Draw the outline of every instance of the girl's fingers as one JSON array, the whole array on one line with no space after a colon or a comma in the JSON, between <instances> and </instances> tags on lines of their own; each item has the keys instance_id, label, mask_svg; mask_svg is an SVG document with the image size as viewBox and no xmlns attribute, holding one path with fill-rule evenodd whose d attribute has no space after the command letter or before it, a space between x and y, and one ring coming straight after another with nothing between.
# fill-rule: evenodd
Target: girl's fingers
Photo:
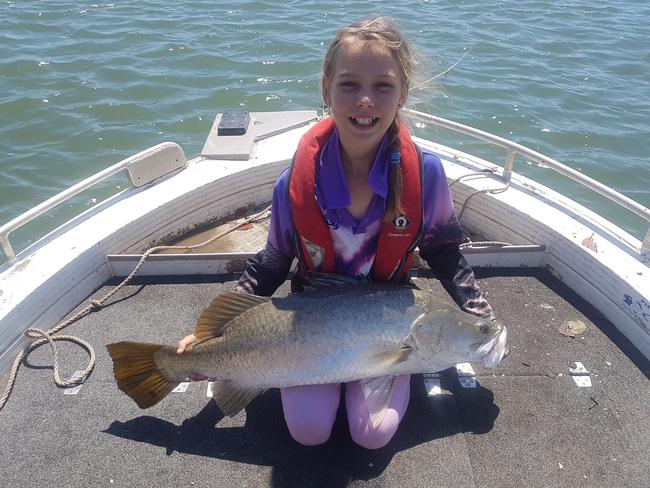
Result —
<instances>
[{"instance_id":1,"label":"girl's fingers","mask_svg":"<svg viewBox=\"0 0 650 488\"><path fill-rule=\"evenodd\" d=\"M193 334L191 334L181 339L177 344L177 351L176 349L177 354L181 354L185 352L187 346L194 342L196 338Z\"/></svg>"},{"instance_id":2,"label":"girl's fingers","mask_svg":"<svg viewBox=\"0 0 650 488\"><path fill-rule=\"evenodd\" d=\"M193 343L197 338L192 334L185 337L178 342L176 352L178 354L183 354L189 345ZM208 377L198 374L190 374L189 376L190 380L195 381L203 381L209 379Z\"/></svg>"}]
</instances>

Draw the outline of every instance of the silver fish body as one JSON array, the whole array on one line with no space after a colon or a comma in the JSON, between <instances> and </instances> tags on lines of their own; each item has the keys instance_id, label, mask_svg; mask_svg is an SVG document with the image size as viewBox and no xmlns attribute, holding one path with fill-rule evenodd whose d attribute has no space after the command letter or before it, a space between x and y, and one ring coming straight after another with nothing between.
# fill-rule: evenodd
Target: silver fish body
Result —
<instances>
[{"instance_id":1,"label":"silver fish body","mask_svg":"<svg viewBox=\"0 0 650 488\"><path fill-rule=\"evenodd\" d=\"M383 284L359 283L321 288L283 298L268 298L235 292L222 293L201 313L194 333L198 341L179 356L173 346L124 342L106 346L114 362L114 374L120 388L144 408L155 405L180 382L193 373L217 379L212 388L215 400L225 414L234 415L261 392L269 388L345 382L362 379L362 389L374 424L381 422L392 393L396 375L408 373L437 372L461 362L481 361L490 368L498 365L505 352L506 330L500 323L473 316L427 292L415 288Z\"/></svg>"},{"instance_id":2,"label":"silver fish body","mask_svg":"<svg viewBox=\"0 0 650 488\"><path fill-rule=\"evenodd\" d=\"M220 336L198 344L182 356L176 355L173 348L160 350L156 361L169 376L180 381L191 373L233 381L244 387L261 389L311 384L334 383L386 375L440 371L459 362L482 361L489 351L481 352L481 347L493 341L503 330L501 325L463 312L428 292L412 288L375 284L362 284L337 287L271 299L238 315L223 328ZM411 352L401 361L387 361L387 356L407 349Z\"/></svg>"}]
</instances>

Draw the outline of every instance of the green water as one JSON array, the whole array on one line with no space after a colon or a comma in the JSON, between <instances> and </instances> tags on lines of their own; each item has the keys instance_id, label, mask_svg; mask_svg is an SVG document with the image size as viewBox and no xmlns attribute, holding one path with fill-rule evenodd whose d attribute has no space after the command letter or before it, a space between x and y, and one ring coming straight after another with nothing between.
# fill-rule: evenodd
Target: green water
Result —
<instances>
[{"instance_id":1,"label":"green water","mask_svg":"<svg viewBox=\"0 0 650 488\"><path fill-rule=\"evenodd\" d=\"M320 107L319 77L322 54L337 28L373 11L393 16L421 53L421 79L436 75L461 60L437 85L412 92L411 106L500 135L540 151L603 182L650 208L650 171L646 154L650 133L650 7L645 2L507 1L329 2L303 1L281 2L165 2L149 0L99 3L44 1L3 1L0 7L0 221L4 223L70 185L138 151L167 140L180 143L189 157L199 153L216 112L232 109L260 111L314 108ZM537 178L607 216L641 239L649 224L548 171L519 160L515 170ZM20 249L67 218L124 187L124 181L118 177L87 192L11 236L15 248ZM420 135L449 142L447 134L427 127L417 129ZM490 156L490 149L463 142L463 149Z\"/></svg>"}]
</instances>

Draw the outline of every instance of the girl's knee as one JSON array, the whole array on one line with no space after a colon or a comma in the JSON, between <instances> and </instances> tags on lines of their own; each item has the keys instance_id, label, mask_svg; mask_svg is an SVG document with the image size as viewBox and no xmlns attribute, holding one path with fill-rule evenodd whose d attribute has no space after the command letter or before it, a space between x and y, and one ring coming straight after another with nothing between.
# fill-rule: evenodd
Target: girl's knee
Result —
<instances>
[{"instance_id":1,"label":"girl's knee","mask_svg":"<svg viewBox=\"0 0 650 488\"><path fill-rule=\"evenodd\" d=\"M332 385L311 385L281 389L282 402L285 421L292 437L301 444L311 446L322 444L330 438L340 399L340 385L334 384Z\"/></svg>"},{"instance_id":2,"label":"girl's knee","mask_svg":"<svg viewBox=\"0 0 650 488\"><path fill-rule=\"evenodd\" d=\"M397 380L391 400L384 417L379 425L373 426L366 402L359 382L348 383L346 387L346 405L351 437L358 444L368 449L378 449L383 447L392 439L396 432L407 408L410 394L410 375L400 375Z\"/></svg>"},{"instance_id":3,"label":"girl's knee","mask_svg":"<svg viewBox=\"0 0 650 488\"><path fill-rule=\"evenodd\" d=\"M399 426L401 420L401 416L397 411L390 409L380 424L376 426L372 426L370 418L359 418L357 422L350 422L350 433L354 442L367 449L378 449L384 447L394 436Z\"/></svg>"},{"instance_id":4,"label":"girl's knee","mask_svg":"<svg viewBox=\"0 0 650 488\"><path fill-rule=\"evenodd\" d=\"M379 449L387 445L396 432L397 428L393 429L370 429L362 431L355 431L351 430L351 436L354 442L367 449Z\"/></svg>"},{"instance_id":5,"label":"girl's knee","mask_svg":"<svg viewBox=\"0 0 650 488\"><path fill-rule=\"evenodd\" d=\"M323 423L318 424L300 425L295 423L291 424L287 423L287 426L293 439L304 446L316 446L325 443L330 437L332 429L332 425L322 424Z\"/></svg>"}]
</instances>

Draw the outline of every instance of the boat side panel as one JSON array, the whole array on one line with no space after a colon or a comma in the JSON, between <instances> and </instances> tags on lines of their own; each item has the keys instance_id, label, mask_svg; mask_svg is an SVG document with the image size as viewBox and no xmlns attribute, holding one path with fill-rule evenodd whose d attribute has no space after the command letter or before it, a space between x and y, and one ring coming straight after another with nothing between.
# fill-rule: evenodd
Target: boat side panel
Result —
<instances>
[{"instance_id":1,"label":"boat side panel","mask_svg":"<svg viewBox=\"0 0 650 488\"><path fill-rule=\"evenodd\" d=\"M252 160L245 162L219 161L196 158L181 172L137 191L127 192L113 198L110 204L71 225L67 225L19 255L17 261L0 275L0 345L3 356L1 374L6 371L7 357L13 356L21 343L19 339L24 329L35 326L45 329L51 328L66 314L110 277L110 269L106 261L107 254L121 254L132 248L142 248L176 231L213 219L220 218L249 204L258 204L270 200L274 181L282 170L288 165L299 138L308 127L301 127L257 143Z\"/></svg>"},{"instance_id":2,"label":"boat side panel","mask_svg":"<svg viewBox=\"0 0 650 488\"><path fill-rule=\"evenodd\" d=\"M551 190L514 173L511 186L506 192L495 194L480 194L472 197L461 217L461 224L485 238L497 240L512 240L514 244L529 243L546 245L546 256L542 264L584 298L592 303L628 337L646 356L650 358L650 271L639 254L628 243L634 239L623 231L584 208ZM503 184L496 178L480 178L457 182L452 189L458 215L470 195L478 190L502 188ZM484 168L454 161L443 160L447 177L451 180Z\"/></svg>"}]
</instances>

